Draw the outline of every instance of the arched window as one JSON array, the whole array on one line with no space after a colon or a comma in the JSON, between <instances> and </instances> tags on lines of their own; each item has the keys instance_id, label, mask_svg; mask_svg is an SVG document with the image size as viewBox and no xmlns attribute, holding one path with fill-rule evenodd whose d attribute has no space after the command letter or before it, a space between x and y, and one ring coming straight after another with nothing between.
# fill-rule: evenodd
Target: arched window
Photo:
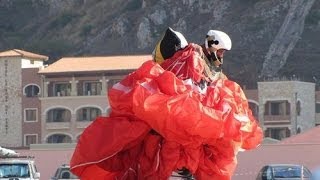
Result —
<instances>
[{"instance_id":1,"label":"arched window","mask_svg":"<svg viewBox=\"0 0 320 180\"><path fill-rule=\"evenodd\" d=\"M297 115L300 116L301 110L301 105L300 101L297 101L296 106Z\"/></svg>"},{"instance_id":2,"label":"arched window","mask_svg":"<svg viewBox=\"0 0 320 180\"><path fill-rule=\"evenodd\" d=\"M299 126L297 129L297 134L301 133L301 128Z\"/></svg>"},{"instance_id":3,"label":"arched window","mask_svg":"<svg viewBox=\"0 0 320 180\"><path fill-rule=\"evenodd\" d=\"M253 115L257 120L258 116L259 109L258 105L252 102L249 102L249 106L252 112Z\"/></svg>"},{"instance_id":4,"label":"arched window","mask_svg":"<svg viewBox=\"0 0 320 180\"><path fill-rule=\"evenodd\" d=\"M27 97L34 97L38 96L40 90L38 86L36 85L29 85L25 87L24 90L24 95Z\"/></svg>"},{"instance_id":5,"label":"arched window","mask_svg":"<svg viewBox=\"0 0 320 180\"><path fill-rule=\"evenodd\" d=\"M56 134L49 136L47 139L47 143L71 143L72 141L71 142L71 137L67 135L61 134Z\"/></svg>"},{"instance_id":6,"label":"arched window","mask_svg":"<svg viewBox=\"0 0 320 180\"><path fill-rule=\"evenodd\" d=\"M97 108L93 107L86 107L79 109L77 112L77 120L80 121L92 121L97 117L101 115L101 110Z\"/></svg>"},{"instance_id":7,"label":"arched window","mask_svg":"<svg viewBox=\"0 0 320 180\"><path fill-rule=\"evenodd\" d=\"M70 122L71 116L71 112L69 110L62 108L54 108L56 109L52 109L48 111L47 115L46 122Z\"/></svg>"}]
</instances>

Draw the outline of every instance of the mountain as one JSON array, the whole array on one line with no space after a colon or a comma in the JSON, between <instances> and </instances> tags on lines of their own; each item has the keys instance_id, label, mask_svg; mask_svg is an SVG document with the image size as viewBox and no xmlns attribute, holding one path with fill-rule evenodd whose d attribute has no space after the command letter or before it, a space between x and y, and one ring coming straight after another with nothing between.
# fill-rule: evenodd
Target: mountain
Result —
<instances>
[{"instance_id":1,"label":"mountain","mask_svg":"<svg viewBox=\"0 0 320 180\"><path fill-rule=\"evenodd\" d=\"M224 72L232 79L249 88L257 86L255 82L271 78L287 78L298 77L305 81L319 82L320 78L320 36L320 0L310 0L226 0L222 1L216 0L181 0L177 1L167 0L0 0L0 50L18 48L50 56L50 63L55 61L61 57L70 56L126 55L131 54L142 54L151 53L155 45L167 27L171 27L185 35L186 39L190 42L202 44L208 30L213 29L222 30L229 34L233 42L232 50L225 55Z\"/></svg>"}]
</instances>

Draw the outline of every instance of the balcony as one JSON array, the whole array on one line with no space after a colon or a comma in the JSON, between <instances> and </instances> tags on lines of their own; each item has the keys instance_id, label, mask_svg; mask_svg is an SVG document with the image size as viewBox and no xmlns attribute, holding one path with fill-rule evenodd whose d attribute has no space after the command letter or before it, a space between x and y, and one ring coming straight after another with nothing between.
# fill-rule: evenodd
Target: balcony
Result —
<instances>
[{"instance_id":1,"label":"balcony","mask_svg":"<svg viewBox=\"0 0 320 180\"><path fill-rule=\"evenodd\" d=\"M71 125L71 122L47 122L46 124L46 128L47 130L52 129L52 130L57 129L70 129Z\"/></svg>"},{"instance_id":2,"label":"balcony","mask_svg":"<svg viewBox=\"0 0 320 180\"><path fill-rule=\"evenodd\" d=\"M93 121L77 121L76 124L76 128L83 129L90 125L92 122Z\"/></svg>"},{"instance_id":3,"label":"balcony","mask_svg":"<svg viewBox=\"0 0 320 180\"><path fill-rule=\"evenodd\" d=\"M291 116L289 115L265 115L264 118L264 122L267 123L286 123L290 124L291 120Z\"/></svg>"}]
</instances>

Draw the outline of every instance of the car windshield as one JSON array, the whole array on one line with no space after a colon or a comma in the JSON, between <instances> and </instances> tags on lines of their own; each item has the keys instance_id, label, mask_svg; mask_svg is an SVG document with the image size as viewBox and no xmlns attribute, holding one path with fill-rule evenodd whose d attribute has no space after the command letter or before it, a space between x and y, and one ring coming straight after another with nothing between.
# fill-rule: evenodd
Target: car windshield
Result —
<instances>
[{"instance_id":1,"label":"car windshield","mask_svg":"<svg viewBox=\"0 0 320 180\"><path fill-rule=\"evenodd\" d=\"M298 166L277 166L273 168L274 177L277 178L297 178L301 177L302 168Z\"/></svg>"},{"instance_id":2,"label":"car windshield","mask_svg":"<svg viewBox=\"0 0 320 180\"><path fill-rule=\"evenodd\" d=\"M19 178L28 177L30 176L28 166L28 164L20 163L16 163L14 164L0 164L0 178L6 178L15 177Z\"/></svg>"}]
</instances>

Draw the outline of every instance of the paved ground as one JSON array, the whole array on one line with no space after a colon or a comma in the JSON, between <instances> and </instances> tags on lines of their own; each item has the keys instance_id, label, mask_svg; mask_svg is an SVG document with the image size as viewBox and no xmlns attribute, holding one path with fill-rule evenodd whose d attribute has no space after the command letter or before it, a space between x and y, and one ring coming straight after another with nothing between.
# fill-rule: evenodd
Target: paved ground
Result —
<instances>
[{"instance_id":1,"label":"paved ground","mask_svg":"<svg viewBox=\"0 0 320 180\"><path fill-rule=\"evenodd\" d=\"M275 163L287 163L302 164L306 166L311 170L320 165L320 160L319 156L320 150L320 144L314 143L316 144L289 144L267 145L263 145L256 149L251 151L244 152L238 153L238 165L235 173L232 180L254 180L259 169L266 164ZM54 174L56 170L60 165L65 164L69 164L70 159L73 153L73 148L66 149L55 149L47 150L43 149L31 150L17 150L22 155L27 155L35 157L36 164L38 169L41 174L41 180L49 180Z\"/></svg>"},{"instance_id":2,"label":"paved ground","mask_svg":"<svg viewBox=\"0 0 320 180\"><path fill-rule=\"evenodd\" d=\"M320 160L319 156L320 152L320 144L311 144L306 143L302 144L277 144L263 145L254 150L250 151L243 152L238 154L238 164L237 169L232 179L233 180L254 180L258 172L264 165L269 164L277 163L286 164L301 164L307 167L312 170L320 165Z\"/></svg>"}]
</instances>

